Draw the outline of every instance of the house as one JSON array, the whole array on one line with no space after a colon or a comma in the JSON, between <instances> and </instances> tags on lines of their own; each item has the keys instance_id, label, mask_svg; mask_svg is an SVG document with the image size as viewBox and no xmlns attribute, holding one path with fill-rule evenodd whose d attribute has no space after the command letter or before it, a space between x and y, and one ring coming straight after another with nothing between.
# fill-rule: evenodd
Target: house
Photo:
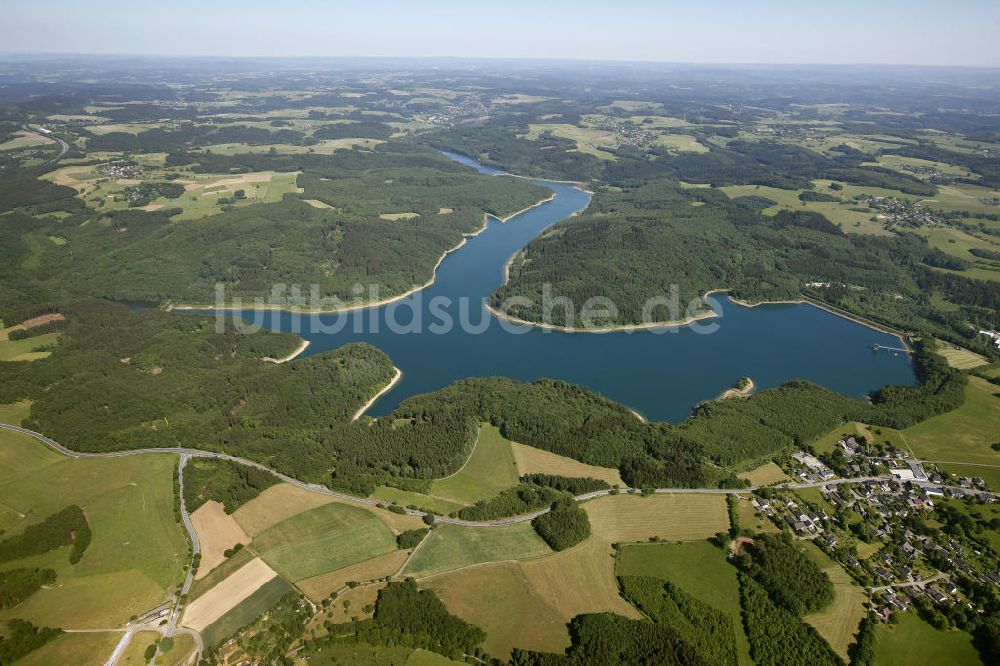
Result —
<instances>
[{"instance_id":1,"label":"house","mask_svg":"<svg viewBox=\"0 0 1000 666\"><path fill-rule=\"evenodd\" d=\"M940 591L934 588L928 587L926 591L928 595L931 599L937 603L943 603L949 600L949 597Z\"/></svg>"}]
</instances>

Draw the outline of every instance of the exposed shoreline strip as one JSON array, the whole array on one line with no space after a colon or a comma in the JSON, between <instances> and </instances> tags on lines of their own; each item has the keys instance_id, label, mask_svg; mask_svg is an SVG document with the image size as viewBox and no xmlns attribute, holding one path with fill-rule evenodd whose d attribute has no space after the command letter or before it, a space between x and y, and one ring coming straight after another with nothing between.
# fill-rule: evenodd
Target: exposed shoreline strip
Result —
<instances>
[{"instance_id":1,"label":"exposed shoreline strip","mask_svg":"<svg viewBox=\"0 0 1000 666\"><path fill-rule=\"evenodd\" d=\"M270 357L265 357L261 359L265 362L280 364L286 363L301 355L310 344L310 341L303 339L299 346L289 354L279 359L275 359Z\"/></svg>"},{"instance_id":2,"label":"exposed shoreline strip","mask_svg":"<svg viewBox=\"0 0 1000 666\"><path fill-rule=\"evenodd\" d=\"M402 371L394 366L395 374L388 384L381 390L377 393L366 403L356 411L351 420L356 421L382 396L393 388L398 383L402 376Z\"/></svg>"}]
</instances>

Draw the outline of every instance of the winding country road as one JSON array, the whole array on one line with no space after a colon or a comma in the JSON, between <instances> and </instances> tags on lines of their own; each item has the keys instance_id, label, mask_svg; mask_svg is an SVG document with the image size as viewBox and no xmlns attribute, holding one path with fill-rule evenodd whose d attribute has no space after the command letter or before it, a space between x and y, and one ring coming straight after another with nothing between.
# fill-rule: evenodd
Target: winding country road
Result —
<instances>
[{"instance_id":1,"label":"winding country road","mask_svg":"<svg viewBox=\"0 0 1000 666\"><path fill-rule=\"evenodd\" d=\"M287 483L302 489L336 498L348 502L372 506L385 505L382 501L334 491L320 484L307 483L251 460L227 454L197 449L179 447L163 448L146 448L97 453L80 452L69 449L40 433L14 425L0 423L0 428L21 433L40 441L63 455L75 458L109 458L148 454L177 454L185 459L196 458L209 458L225 460L264 471ZM483 521L465 520L432 514L436 522L472 527L500 527L526 522L550 510L546 508L534 512L502 519ZM833 479L819 482L777 484L768 488L793 490L872 481L895 480L891 475ZM737 495L750 494L760 488L756 486L736 489L704 488L658 488L653 491L657 494L706 494ZM638 494L640 490L631 488L599 490L576 496L577 502L617 493L626 494ZM407 508L405 514L422 517L430 514L426 512ZM927 481L915 481L922 487L943 486ZM1000 493L979 491L996 498L1000 498Z\"/></svg>"},{"instance_id":2,"label":"winding country road","mask_svg":"<svg viewBox=\"0 0 1000 666\"><path fill-rule=\"evenodd\" d=\"M61 149L59 154L45 162L45 164L50 164L55 162L62 158L69 149L68 143L53 134L43 134L33 129L26 124L22 124L22 129L27 132L44 139L56 141L60 146Z\"/></svg>"}]
</instances>

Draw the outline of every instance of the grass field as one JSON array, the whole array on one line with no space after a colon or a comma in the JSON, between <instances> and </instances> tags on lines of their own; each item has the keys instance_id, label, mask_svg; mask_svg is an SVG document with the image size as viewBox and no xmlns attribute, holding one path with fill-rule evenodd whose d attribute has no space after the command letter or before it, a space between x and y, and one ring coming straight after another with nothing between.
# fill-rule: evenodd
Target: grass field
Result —
<instances>
[{"instance_id":1,"label":"grass field","mask_svg":"<svg viewBox=\"0 0 1000 666\"><path fill-rule=\"evenodd\" d=\"M814 561L829 577L833 584L835 596L833 602L822 611L804 616L804 621L813 626L842 658L848 659L848 647L853 641L859 625L866 613L865 604L868 600L866 593L847 573L842 567L830 558L811 542L803 542L803 547L808 557Z\"/></svg>"},{"instance_id":2,"label":"grass field","mask_svg":"<svg viewBox=\"0 0 1000 666\"><path fill-rule=\"evenodd\" d=\"M569 124L551 123L544 124L530 124L528 134L524 137L530 140L538 140L543 133L548 132L557 137L568 139L575 142L578 151L606 160L613 160L617 159L615 155L599 148L617 149L619 143L614 134L608 131L594 128L587 128Z\"/></svg>"},{"instance_id":3,"label":"grass field","mask_svg":"<svg viewBox=\"0 0 1000 666\"><path fill-rule=\"evenodd\" d=\"M878 624L874 663L878 666L905 666L915 663L915 658L919 654L919 662L926 664L947 664L951 666L974 666L982 663L968 633L956 631L940 631L935 629L921 619L913 612L900 614L897 626Z\"/></svg>"},{"instance_id":4,"label":"grass field","mask_svg":"<svg viewBox=\"0 0 1000 666\"><path fill-rule=\"evenodd\" d=\"M515 525L502 527L464 527L447 524L438 525L407 565L403 574L419 578L433 573L442 572L475 564L507 560L525 559L542 556L551 551L536 533L529 523L520 523Z\"/></svg>"},{"instance_id":5,"label":"grass field","mask_svg":"<svg viewBox=\"0 0 1000 666\"><path fill-rule=\"evenodd\" d=\"M278 576L261 587L227 613L201 631L202 637L207 647L218 645L241 628L252 622L263 614L292 589L286 582Z\"/></svg>"},{"instance_id":6,"label":"grass field","mask_svg":"<svg viewBox=\"0 0 1000 666\"><path fill-rule=\"evenodd\" d=\"M48 351L38 351L44 347L50 347L58 344L60 333L50 333L28 338L21 340L8 340L9 333L24 328L19 325L0 329L0 361L33 361L48 357L52 353Z\"/></svg>"},{"instance_id":7,"label":"grass field","mask_svg":"<svg viewBox=\"0 0 1000 666\"><path fill-rule=\"evenodd\" d=\"M256 497L234 511L232 515L247 534L253 537L270 527L297 514L331 503L333 498L318 493L310 492L287 483L281 483L269 487Z\"/></svg>"},{"instance_id":8,"label":"grass field","mask_svg":"<svg viewBox=\"0 0 1000 666\"><path fill-rule=\"evenodd\" d=\"M959 369L969 369L985 365L989 363L988 359L981 355L959 347L948 345L938 348L938 354L944 357L950 366Z\"/></svg>"},{"instance_id":9,"label":"grass field","mask_svg":"<svg viewBox=\"0 0 1000 666\"><path fill-rule=\"evenodd\" d=\"M595 537L612 543L644 541L653 536L669 541L700 540L729 529L729 522L725 499L722 495L696 494L663 494L644 497L632 495L605 496L582 504L589 515Z\"/></svg>"},{"instance_id":10,"label":"grass field","mask_svg":"<svg viewBox=\"0 0 1000 666\"><path fill-rule=\"evenodd\" d=\"M754 486L764 486L791 480L778 465L772 462L768 462L752 470L738 474L739 478L747 480Z\"/></svg>"},{"instance_id":11,"label":"grass field","mask_svg":"<svg viewBox=\"0 0 1000 666\"><path fill-rule=\"evenodd\" d=\"M650 576L671 582L698 599L729 615L736 628L739 664L750 664L749 644L742 627L739 591L735 568L726 561L724 552L704 540L681 544L638 544L625 546L620 551L616 566L616 575Z\"/></svg>"},{"instance_id":12,"label":"grass field","mask_svg":"<svg viewBox=\"0 0 1000 666\"><path fill-rule=\"evenodd\" d=\"M175 199L158 198L151 201L144 209L179 208L183 211L171 219L175 221L199 219L222 211L220 199L231 200L236 190L244 190L245 198L228 205L242 206L280 201L286 193L298 193L297 172L258 172L238 174L199 174L145 162L147 169L142 175L142 181L161 181L168 176L177 178L174 182L185 186L185 192ZM77 189L77 195L91 206L106 209L128 209L128 203L123 194L126 188L141 181L112 179L101 173L99 164L66 166L45 175L45 179Z\"/></svg>"},{"instance_id":13,"label":"grass field","mask_svg":"<svg viewBox=\"0 0 1000 666\"><path fill-rule=\"evenodd\" d=\"M511 444L518 473L522 475L537 473L573 477L592 478L602 480L613 486L625 487L617 469L589 465L573 459L530 446L512 442Z\"/></svg>"},{"instance_id":14,"label":"grass field","mask_svg":"<svg viewBox=\"0 0 1000 666\"><path fill-rule=\"evenodd\" d=\"M155 643L160 636L159 632L147 631L142 631L133 635L128 645L115 664L121 666L145 666L147 662L144 656L144 652L147 647Z\"/></svg>"},{"instance_id":15,"label":"grass field","mask_svg":"<svg viewBox=\"0 0 1000 666\"><path fill-rule=\"evenodd\" d=\"M809 444L819 453L831 453L837 446L837 442L849 436L864 437L871 443L887 444L903 451L907 450L905 439L900 431L884 427L873 428L864 424L856 422L849 422L839 426Z\"/></svg>"},{"instance_id":16,"label":"grass field","mask_svg":"<svg viewBox=\"0 0 1000 666\"><path fill-rule=\"evenodd\" d=\"M609 543L591 539L571 549L536 559L519 562L501 562L458 570L424 579L421 586L433 589L453 613L488 632L484 648L493 657L507 660L513 647L561 653L571 643L566 625L576 615L595 612L613 612L634 618L639 617L637 611L620 597L614 575L612 553Z\"/></svg>"},{"instance_id":17,"label":"grass field","mask_svg":"<svg viewBox=\"0 0 1000 666\"><path fill-rule=\"evenodd\" d=\"M296 585L314 601L319 601L340 589L350 581L362 582L395 574L402 566L409 555L409 551L396 550L362 562L324 574L298 581Z\"/></svg>"},{"instance_id":18,"label":"grass field","mask_svg":"<svg viewBox=\"0 0 1000 666\"><path fill-rule=\"evenodd\" d=\"M514 647L550 652L561 652L571 643L565 620L531 584L518 564L513 562L502 562L464 569L431 578L422 585L435 591L453 614L485 630L488 635L483 647L491 657L507 660Z\"/></svg>"},{"instance_id":19,"label":"grass field","mask_svg":"<svg viewBox=\"0 0 1000 666\"><path fill-rule=\"evenodd\" d=\"M421 510L427 511L441 515L448 515L466 505L465 504L446 500L440 498L387 486L378 486L370 497L386 503L395 503L401 506L414 506Z\"/></svg>"},{"instance_id":20,"label":"grass field","mask_svg":"<svg viewBox=\"0 0 1000 666\"><path fill-rule=\"evenodd\" d=\"M444 500L469 504L492 497L501 491L518 484L518 473L510 442L502 437L495 426L484 424L480 429L476 445L469 459L461 469L450 477L432 482L430 494Z\"/></svg>"},{"instance_id":21,"label":"grass field","mask_svg":"<svg viewBox=\"0 0 1000 666\"><path fill-rule=\"evenodd\" d=\"M61 457L38 442L16 433L0 432L0 497L6 509L0 515L9 533L18 533L25 525L39 521L73 503L83 508L93 533L92 543L77 566L69 565L67 547L22 560L4 563L3 567L44 566L57 570L57 583L41 590L17 607L0 613L0 620L18 616L40 625L71 627L116 626L135 613L149 609L165 599L167 590L180 582L187 555L187 543L182 527L174 522L172 476L177 457L170 455L146 455L107 459L74 459Z\"/></svg>"},{"instance_id":22,"label":"grass field","mask_svg":"<svg viewBox=\"0 0 1000 666\"><path fill-rule=\"evenodd\" d=\"M903 431L906 442L916 457L928 460L998 465L998 455L990 446L1000 439L1000 398L995 394L1000 393L1000 388L978 377L970 377L966 390L965 402L957 409L930 419Z\"/></svg>"},{"instance_id":23,"label":"grass field","mask_svg":"<svg viewBox=\"0 0 1000 666\"><path fill-rule=\"evenodd\" d=\"M99 633L77 633L65 634L31 653L17 662L18 666L48 666L68 664L75 666L103 666L121 638L121 632L101 632Z\"/></svg>"},{"instance_id":24,"label":"grass field","mask_svg":"<svg viewBox=\"0 0 1000 666\"><path fill-rule=\"evenodd\" d=\"M852 202L846 190L835 194L844 200L840 202L801 202L798 197L802 190L789 190L764 186L748 185L718 187L731 198L746 196L760 196L774 201L775 205L761 211L768 215L773 215L783 209L809 211L821 213L846 233L884 235L892 235L881 223L871 221L875 211L856 211L851 208L864 207ZM879 188L863 188L863 192L875 194Z\"/></svg>"},{"instance_id":25,"label":"grass field","mask_svg":"<svg viewBox=\"0 0 1000 666\"><path fill-rule=\"evenodd\" d=\"M257 535L250 547L281 574L290 580L296 581L339 569L397 549L395 539L387 525L367 510L340 504L331 503L295 515L268 528Z\"/></svg>"},{"instance_id":26,"label":"grass field","mask_svg":"<svg viewBox=\"0 0 1000 666\"><path fill-rule=\"evenodd\" d=\"M654 140L653 144L678 152L688 152L703 153L708 152L709 149L700 143L692 136L685 134L674 134L662 134Z\"/></svg>"}]
</instances>

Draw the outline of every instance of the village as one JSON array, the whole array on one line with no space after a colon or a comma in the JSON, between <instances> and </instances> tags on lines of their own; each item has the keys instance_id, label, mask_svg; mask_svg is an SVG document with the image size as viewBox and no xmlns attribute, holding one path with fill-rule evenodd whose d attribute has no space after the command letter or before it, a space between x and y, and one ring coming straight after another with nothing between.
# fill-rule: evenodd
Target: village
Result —
<instances>
[{"instance_id":1,"label":"village","mask_svg":"<svg viewBox=\"0 0 1000 666\"><path fill-rule=\"evenodd\" d=\"M871 446L863 437L847 436L840 440L832 453L818 455L803 450L778 461L784 472L796 480L796 490L784 489L780 484L755 490L750 500L755 512L798 539L809 539L840 564L869 593L871 609L885 621L891 621L894 613L915 609L926 621L944 627L966 612L982 613L976 599L1000 587L1000 561L986 533L1000 518L984 524L970 515L969 507L997 503L997 495L987 491L983 478L953 476L892 447Z\"/></svg>"}]
</instances>

